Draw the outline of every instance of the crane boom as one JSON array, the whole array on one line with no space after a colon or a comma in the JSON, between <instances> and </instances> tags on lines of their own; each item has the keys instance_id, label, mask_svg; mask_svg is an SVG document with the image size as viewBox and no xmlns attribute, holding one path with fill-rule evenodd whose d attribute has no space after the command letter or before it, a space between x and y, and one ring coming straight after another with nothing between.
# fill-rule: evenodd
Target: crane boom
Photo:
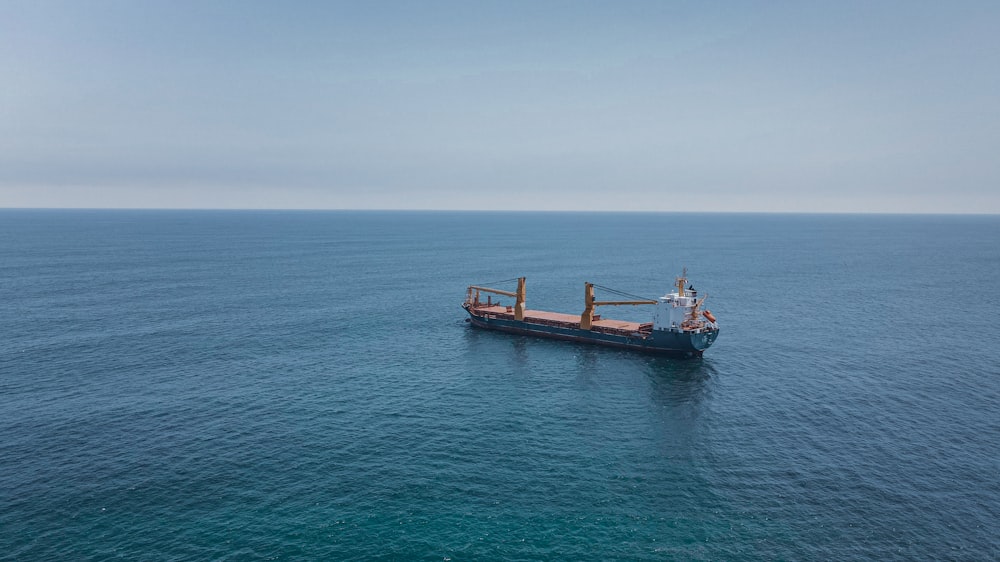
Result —
<instances>
[{"instance_id":1,"label":"crane boom","mask_svg":"<svg viewBox=\"0 0 1000 562\"><path fill-rule=\"evenodd\" d=\"M475 290L483 292L487 292L512 297L517 297L517 293L513 292L496 289L477 286L470 286L469 289Z\"/></svg>"},{"instance_id":2,"label":"crane boom","mask_svg":"<svg viewBox=\"0 0 1000 562\"><path fill-rule=\"evenodd\" d=\"M593 301L592 306L615 305L653 305L657 304L657 301L649 300L636 300L632 301Z\"/></svg>"},{"instance_id":3,"label":"crane boom","mask_svg":"<svg viewBox=\"0 0 1000 562\"><path fill-rule=\"evenodd\" d=\"M486 292L515 298L514 313L515 319L519 321L523 321L526 313L526 304L525 300L526 290L526 277L517 278L517 291L513 292L478 286L468 286L467 303L477 307L479 306L479 292Z\"/></svg>"},{"instance_id":4,"label":"crane boom","mask_svg":"<svg viewBox=\"0 0 1000 562\"><path fill-rule=\"evenodd\" d=\"M593 328L594 314L594 308L597 306L638 305L657 304L657 301L647 300L613 301L596 301L594 297L594 284L587 282L585 285L585 309L581 315L580 325L582 329L589 330Z\"/></svg>"}]
</instances>

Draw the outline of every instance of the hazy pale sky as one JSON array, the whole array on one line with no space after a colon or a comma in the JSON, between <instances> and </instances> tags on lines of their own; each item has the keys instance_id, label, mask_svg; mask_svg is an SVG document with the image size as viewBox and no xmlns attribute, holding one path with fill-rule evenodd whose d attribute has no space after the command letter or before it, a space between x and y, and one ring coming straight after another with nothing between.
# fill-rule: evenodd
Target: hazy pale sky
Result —
<instances>
[{"instance_id":1,"label":"hazy pale sky","mask_svg":"<svg viewBox=\"0 0 1000 562\"><path fill-rule=\"evenodd\" d=\"M330 2L0 0L0 207L323 208L732 211L1000 212L1000 2L806 2L368 1Z\"/></svg>"}]
</instances>

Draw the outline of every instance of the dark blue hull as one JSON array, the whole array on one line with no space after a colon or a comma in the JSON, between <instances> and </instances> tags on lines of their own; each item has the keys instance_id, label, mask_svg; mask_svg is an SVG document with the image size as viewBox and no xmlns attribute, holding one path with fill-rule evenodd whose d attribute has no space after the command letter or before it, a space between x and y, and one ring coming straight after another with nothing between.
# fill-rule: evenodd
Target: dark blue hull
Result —
<instances>
[{"instance_id":1,"label":"dark blue hull","mask_svg":"<svg viewBox=\"0 0 1000 562\"><path fill-rule=\"evenodd\" d=\"M478 315L467 308L473 326L480 328L553 339L572 341L627 349L650 353L683 357L700 357L705 350L713 344L718 335L718 329L698 333L655 330L648 332L633 332L629 334L610 333L563 326L548 325L502 318L491 315Z\"/></svg>"}]
</instances>

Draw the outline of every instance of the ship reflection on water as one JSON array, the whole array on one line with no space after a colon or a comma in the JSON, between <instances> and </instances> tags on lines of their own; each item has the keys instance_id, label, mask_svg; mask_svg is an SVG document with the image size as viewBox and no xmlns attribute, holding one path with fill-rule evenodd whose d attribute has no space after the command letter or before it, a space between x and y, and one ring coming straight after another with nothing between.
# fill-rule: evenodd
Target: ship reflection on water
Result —
<instances>
[{"instance_id":1,"label":"ship reflection on water","mask_svg":"<svg viewBox=\"0 0 1000 562\"><path fill-rule=\"evenodd\" d=\"M705 358L694 360L681 360L662 357L646 357L644 363L644 370L655 398L665 404L678 404L702 401L709 389L711 381L717 374L717 370L710 359Z\"/></svg>"},{"instance_id":2,"label":"ship reflection on water","mask_svg":"<svg viewBox=\"0 0 1000 562\"><path fill-rule=\"evenodd\" d=\"M712 380L719 373L710 358L685 359L639 353L592 345L534 338L521 335L466 329L463 334L467 347L467 361L479 370L495 369L506 374L512 370L522 375L529 375L533 370L562 371L583 386L612 384L637 385L648 387L651 398L660 406L688 405L700 403L709 392Z\"/></svg>"}]
</instances>

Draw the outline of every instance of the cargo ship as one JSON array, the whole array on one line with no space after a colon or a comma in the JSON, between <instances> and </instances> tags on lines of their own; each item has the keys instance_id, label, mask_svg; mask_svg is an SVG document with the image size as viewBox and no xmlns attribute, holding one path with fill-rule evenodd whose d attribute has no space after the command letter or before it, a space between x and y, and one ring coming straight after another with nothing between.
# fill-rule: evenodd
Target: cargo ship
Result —
<instances>
[{"instance_id":1,"label":"cargo ship","mask_svg":"<svg viewBox=\"0 0 1000 562\"><path fill-rule=\"evenodd\" d=\"M707 295L699 297L693 286L688 286L686 269L676 280L676 290L656 299L646 299L590 283L585 283L584 311L578 315L526 309L526 277L517 278L516 292L475 285L469 286L463 306L469 316L466 321L479 328L540 337L581 342L680 357L700 357L715 341L719 333L719 327L713 314L701 307ZM654 307L651 322L643 323L606 319L594 313L598 306L632 306L649 305ZM595 288L630 299L599 301L595 299ZM506 305L494 300L493 295L506 296L514 299L514 305ZM482 300L482 293L486 293L486 301Z\"/></svg>"}]
</instances>

